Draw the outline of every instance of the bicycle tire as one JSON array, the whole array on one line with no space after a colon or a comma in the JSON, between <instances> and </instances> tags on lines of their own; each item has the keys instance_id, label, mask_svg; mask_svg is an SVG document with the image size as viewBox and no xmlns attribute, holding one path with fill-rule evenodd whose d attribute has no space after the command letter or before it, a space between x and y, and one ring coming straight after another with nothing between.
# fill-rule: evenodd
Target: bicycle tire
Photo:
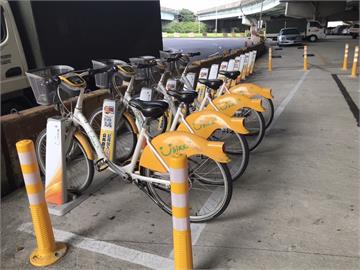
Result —
<instances>
[{"instance_id":1,"label":"bicycle tire","mask_svg":"<svg viewBox=\"0 0 360 270\"><path fill-rule=\"evenodd\" d=\"M79 149L81 154L84 158L84 162L78 166L75 167L71 162L74 162L74 158L70 158L70 150L66 155L66 182L67 190L72 193L81 194L89 187L92 182L94 175L94 165L92 160L89 160L83 147L74 135L73 139L74 145L70 146L75 152L74 147ZM36 151L36 155L39 165L41 171L45 176L45 160L46 138L46 128L37 136L35 147ZM82 173L78 168L86 168L87 173Z\"/></svg>"},{"instance_id":2,"label":"bicycle tire","mask_svg":"<svg viewBox=\"0 0 360 270\"><path fill-rule=\"evenodd\" d=\"M129 159L133 154L137 141L136 131L134 131L132 126L127 118L121 115L124 124L121 128L117 124L117 130L115 138L116 142L114 157L114 164L121 165L125 161ZM102 107L100 107L94 111L89 118L89 122L91 126L97 135L100 136L101 125L102 117ZM116 120L120 122L120 118L118 116Z\"/></svg>"},{"instance_id":3,"label":"bicycle tire","mask_svg":"<svg viewBox=\"0 0 360 270\"><path fill-rule=\"evenodd\" d=\"M243 108L235 113L235 116L240 117L244 117L244 126L249 130L249 134L245 134L245 137L248 143L249 149L250 152L254 150L259 146L263 139L265 135L265 121L263 116L262 113L249 108ZM251 115L255 115L255 121L250 122L249 114ZM256 123L257 126L253 127L251 124ZM244 110L247 110L247 114L246 112L244 116Z\"/></svg>"},{"instance_id":4,"label":"bicycle tire","mask_svg":"<svg viewBox=\"0 0 360 270\"><path fill-rule=\"evenodd\" d=\"M266 111L263 114L265 122L265 129L267 129L271 124L273 120L274 116L274 105L272 99L262 98L262 103ZM268 106L266 105L267 103L268 105Z\"/></svg>"},{"instance_id":5,"label":"bicycle tire","mask_svg":"<svg viewBox=\"0 0 360 270\"><path fill-rule=\"evenodd\" d=\"M202 180L197 181L192 177L191 166L189 163L189 172L191 184L189 187L189 203L190 221L196 223L209 221L219 216L225 211L229 204L231 199L233 187L232 186L232 181L229 170L226 165L212 160L217 166L222 176L222 181L218 181L211 184L207 184L206 192L209 192L209 187L214 188L214 191L207 197L196 191L200 190L195 186L195 180L198 187L198 183L205 185ZM165 188L165 186L154 183L146 182L146 186L149 194L157 203L160 208L168 214L172 215L170 188ZM211 201L213 202L217 200L218 193L221 196L219 201L214 209L208 213L201 214L207 209L206 205ZM159 173L154 173L148 169L142 168L140 172L142 175L154 177L159 177ZM194 200L196 199L202 200L199 204L199 209L197 209ZM168 179L168 174L165 174L166 179ZM189 160L191 164L191 157Z\"/></svg>"},{"instance_id":6,"label":"bicycle tire","mask_svg":"<svg viewBox=\"0 0 360 270\"><path fill-rule=\"evenodd\" d=\"M226 129L219 129L214 132L209 138L209 140L221 141L224 142L224 152L230 157L230 161L226 164L230 172L233 181L237 180L245 171L248 165L249 159L249 152L250 152L247 141L245 136L237 133L232 130Z\"/></svg>"}]
</instances>

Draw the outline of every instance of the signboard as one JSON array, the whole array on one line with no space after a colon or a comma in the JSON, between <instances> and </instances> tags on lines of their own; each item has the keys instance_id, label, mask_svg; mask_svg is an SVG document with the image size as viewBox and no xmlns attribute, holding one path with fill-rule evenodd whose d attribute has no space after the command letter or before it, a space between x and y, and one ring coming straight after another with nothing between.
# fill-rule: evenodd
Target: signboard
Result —
<instances>
[{"instance_id":1,"label":"signboard","mask_svg":"<svg viewBox=\"0 0 360 270\"><path fill-rule=\"evenodd\" d=\"M112 161L114 156L115 148L115 124L117 107L117 103L115 100L105 99L103 102L102 120L101 125L100 139L100 143L107 158Z\"/></svg>"}]
</instances>

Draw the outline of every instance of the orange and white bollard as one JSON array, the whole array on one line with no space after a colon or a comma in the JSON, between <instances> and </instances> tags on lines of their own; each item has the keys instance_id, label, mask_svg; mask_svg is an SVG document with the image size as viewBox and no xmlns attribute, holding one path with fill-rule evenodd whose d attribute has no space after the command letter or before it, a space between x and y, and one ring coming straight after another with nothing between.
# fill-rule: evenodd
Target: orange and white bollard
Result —
<instances>
[{"instance_id":1,"label":"orange and white bollard","mask_svg":"<svg viewBox=\"0 0 360 270\"><path fill-rule=\"evenodd\" d=\"M342 70L347 70L348 68L348 58L349 44L345 44L344 57L343 63Z\"/></svg>"},{"instance_id":2,"label":"orange and white bollard","mask_svg":"<svg viewBox=\"0 0 360 270\"><path fill-rule=\"evenodd\" d=\"M271 73L272 69L272 48L269 48L269 52L268 63L268 71L270 71Z\"/></svg>"},{"instance_id":3,"label":"orange and white bollard","mask_svg":"<svg viewBox=\"0 0 360 270\"><path fill-rule=\"evenodd\" d=\"M23 176L28 197L33 224L35 234L37 243L37 248L30 254L30 263L35 266L47 266L53 264L63 256L64 256L67 250L67 246L63 243L56 243L54 237L50 218L45 198L44 189L41 181L39 169L35 154L34 145L31 140L23 140L16 143L17 150Z\"/></svg>"},{"instance_id":4,"label":"orange and white bollard","mask_svg":"<svg viewBox=\"0 0 360 270\"><path fill-rule=\"evenodd\" d=\"M304 48L304 57L303 55L304 59L304 63L303 65L304 71L307 71L308 69L308 64L307 55L308 57L307 52L307 45L305 45Z\"/></svg>"},{"instance_id":5,"label":"orange and white bollard","mask_svg":"<svg viewBox=\"0 0 360 270\"><path fill-rule=\"evenodd\" d=\"M357 76L357 69L359 54L359 46L356 46L355 49L353 61L351 76L351 78L356 78Z\"/></svg>"},{"instance_id":6,"label":"orange and white bollard","mask_svg":"<svg viewBox=\"0 0 360 270\"><path fill-rule=\"evenodd\" d=\"M176 155L171 158L169 164L170 170L171 192L172 213L173 227L174 260L175 270L186 270L193 269L193 262L192 249L191 234L189 214L188 177L188 173L187 156L179 154L181 155Z\"/></svg>"}]
</instances>

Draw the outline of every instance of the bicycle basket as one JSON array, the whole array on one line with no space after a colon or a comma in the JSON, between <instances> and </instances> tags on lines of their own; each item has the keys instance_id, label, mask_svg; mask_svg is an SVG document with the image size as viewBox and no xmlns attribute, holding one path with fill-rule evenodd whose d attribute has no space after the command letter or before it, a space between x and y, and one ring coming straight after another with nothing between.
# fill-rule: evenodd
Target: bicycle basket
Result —
<instances>
[{"instance_id":1,"label":"bicycle basket","mask_svg":"<svg viewBox=\"0 0 360 270\"><path fill-rule=\"evenodd\" d=\"M64 65L56 65L54 66L50 66L43 68L36 69L25 72L35 97L38 104L43 105L49 105L54 104L56 98L56 94L57 86L51 85L46 85L45 81L53 76L62 74L74 70L72 67ZM61 88L61 84L59 87Z\"/></svg>"},{"instance_id":2,"label":"bicycle basket","mask_svg":"<svg viewBox=\"0 0 360 270\"><path fill-rule=\"evenodd\" d=\"M111 78L113 73L109 71L110 72L107 72L95 74L95 83L97 87L102 88L110 88ZM127 65L127 63L123 61L114 59L101 59L99 60L92 60L93 67L94 69L103 68L107 66L120 65Z\"/></svg>"},{"instance_id":3,"label":"bicycle basket","mask_svg":"<svg viewBox=\"0 0 360 270\"><path fill-rule=\"evenodd\" d=\"M155 57L151 56L140 56L142 57L130 58L129 59L130 63L135 67L136 67L136 71L135 80L148 80L153 69L157 64Z\"/></svg>"}]
</instances>

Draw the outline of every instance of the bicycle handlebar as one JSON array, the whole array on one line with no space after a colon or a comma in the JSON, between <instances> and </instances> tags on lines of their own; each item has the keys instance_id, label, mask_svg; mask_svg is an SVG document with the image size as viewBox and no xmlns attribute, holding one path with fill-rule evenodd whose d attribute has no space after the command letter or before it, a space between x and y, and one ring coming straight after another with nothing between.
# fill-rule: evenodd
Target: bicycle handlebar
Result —
<instances>
[{"instance_id":1,"label":"bicycle handlebar","mask_svg":"<svg viewBox=\"0 0 360 270\"><path fill-rule=\"evenodd\" d=\"M48 85L53 85L57 86L60 85L61 81L60 75L61 76L63 76L67 74L75 74L83 78L86 77L92 77L97 74L107 72L114 68L114 66L106 66L102 68L90 69L92 68L80 70L74 70L56 75L49 78L45 81L45 84Z\"/></svg>"}]
</instances>

